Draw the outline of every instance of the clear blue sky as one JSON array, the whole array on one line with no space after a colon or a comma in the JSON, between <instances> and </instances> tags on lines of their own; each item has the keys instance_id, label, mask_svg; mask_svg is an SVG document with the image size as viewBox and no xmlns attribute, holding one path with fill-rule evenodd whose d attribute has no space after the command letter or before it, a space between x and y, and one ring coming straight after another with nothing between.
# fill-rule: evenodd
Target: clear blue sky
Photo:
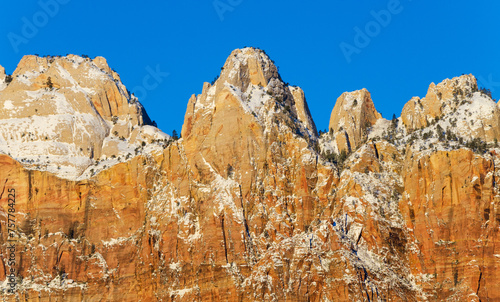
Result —
<instances>
[{"instance_id":1,"label":"clear blue sky","mask_svg":"<svg viewBox=\"0 0 500 302\"><path fill-rule=\"evenodd\" d=\"M38 0L4 2L0 14L0 64L11 74L24 54L63 55L70 53L105 57L112 68L116 70L129 90L141 85L149 67L170 74L140 100L161 129L169 134L174 129L181 129L188 99L192 93L200 94L203 82L210 82L219 72L231 50L247 46L263 48L278 65L284 81L303 88L318 129L326 129L335 100L342 92L365 88L371 92L376 108L388 119L395 113L399 116L403 106L412 96L425 96L429 83L471 72L483 81L479 85L492 89L494 98L500 98L500 1L463 1L385 0L271 1L249 0L115 1L41 0L41 3L59 3L48 6L50 14L45 13ZM27 20L35 26L35 32L22 32ZM370 39L355 38L360 31ZM12 43L14 35L26 39Z\"/></svg>"}]
</instances>

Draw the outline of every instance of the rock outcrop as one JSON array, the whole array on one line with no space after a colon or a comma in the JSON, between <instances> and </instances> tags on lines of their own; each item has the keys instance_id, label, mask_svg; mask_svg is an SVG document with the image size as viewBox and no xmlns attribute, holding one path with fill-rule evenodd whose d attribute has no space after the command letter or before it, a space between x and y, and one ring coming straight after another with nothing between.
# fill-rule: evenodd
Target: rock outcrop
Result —
<instances>
[{"instance_id":1,"label":"rock outcrop","mask_svg":"<svg viewBox=\"0 0 500 302\"><path fill-rule=\"evenodd\" d=\"M5 69L0 64L0 91L2 91L7 86L6 79Z\"/></svg>"},{"instance_id":2,"label":"rock outcrop","mask_svg":"<svg viewBox=\"0 0 500 302\"><path fill-rule=\"evenodd\" d=\"M496 288L500 281L498 250L500 218L500 199L498 193L498 186L495 180L499 172L497 168L500 159L496 151L480 156L467 149L461 149L454 151L439 151L431 154L415 153L408 154L402 172L405 190L399 206L413 245L413 250L408 254L413 275L419 276L418 284L436 300L479 301L495 301L500 299L500 294Z\"/></svg>"},{"instance_id":3,"label":"rock outcrop","mask_svg":"<svg viewBox=\"0 0 500 302\"><path fill-rule=\"evenodd\" d=\"M154 127L146 124L146 116L102 58L88 60L71 56L51 59L30 57L14 72L14 80L0 95L4 109L0 114L6 121L16 114L31 114L31 118L51 119L45 107L34 113L24 104L19 113L4 106L8 99L23 105L21 97L35 91L46 106L85 109L107 131L122 131L124 138L116 142L103 134L101 159L135 146L130 157L94 165L95 171L71 180L5 154L0 155L0 291L4 301L354 301L495 301L500 299L499 245L500 205L498 182L500 151L493 143L479 145L461 141L445 123L489 112L492 99L472 90L453 110L443 112L439 121L406 134L405 127L380 118L366 89L341 95L332 113L331 132L318 137L302 89L284 84L274 64L262 50L247 48L235 50L226 62L219 78L212 85L206 82L200 95L190 97L180 140L171 140ZM473 121L478 139L495 136L500 127L495 122ZM351 148L346 158L319 155L323 144L337 144L339 152ZM24 143L22 134L13 136L0 145L4 153ZM74 68L100 74L102 78L79 77ZM64 123L54 130L54 140L66 133ZM8 293L11 268L16 292ZM28 122L15 129L18 134L32 126ZM75 131L83 131L85 124L74 122ZM15 189L15 205L8 199ZM46 87L49 74L54 88ZM432 135L440 127L444 134ZM68 133L67 140L77 137Z\"/></svg>"},{"instance_id":4,"label":"rock outcrop","mask_svg":"<svg viewBox=\"0 0 500 302\"><path fill-rule=\"evenodd\" d=\"M405 127L409 132L436 124L444 129L448 128L466 140L477 138L489 142L500 139L500 109L498 105L490 96L478 91L477 82L476 78L471 75L465 75L451 79L447 79L437 85L432 83L429 88L426 97L422 99L414 97L404 106L401 118Z\"/></svg>"},{"instance_id":5,"label":"rock outcrop","mask_svg":"<svg viewBox=\"0 0 500 302\"><path fill-rule=\"evenodd\" d=\"M304 91L300 87L296 87L290 86L289 88L291 92L295 102L295 107L297 112L297 116L300 121L305 125L305 127L311 131L315 134L317 133L316 127L311 115L310 111L305 98Z\"/></svg>"},{"instance_id":6,"label":"rock outcrop","mask_svg":"<svg viewBox=\"0 0 500 302\"><path fill-rule=\"evenodd\" d=\"M130 139L144 132L142 127L151 123L143 108L136 98L130 94L120 80L118 74L110 69L104 58L98 57L92 60L72 55L65 57L50 57L24 56L12 76L12 82L0 92L0 150L31 167L38 169L42 168L70 179L86 178L89 173L89 167L94 165L97 161L104 161L111 156L123 158L130 156L141 143L135 144L130 143ZM148 139L168 139L167 135L159 133Z\"/></svg>"},{"instance_id":7,"label":"rock outcrop","mask_svg":"<svg viewBox=\"0 0 500 302\"><path fill-rule=\"evenodd\" d=\"M366 137L368 128L374 125L381 116L376 110L370 94L366 89L356 91L343 93L337 100L330 117L329 130L336 140L338 150L350 152L356 149Z\"/></svg>"},{"instance_id":8,"label":"rock outcrop","mask_svg":"<svg viewBox=\"0 0 500 302\"><path fill-rule=\"evenodd\" d=\"M401 117L404 124L409 130L419 129L430 125L434 120L438 119L444 115L453 111L460 106L462 101L478 90L476 77L469 75L463 75L463 76L447 79L437 85L432 82L428 89L427 94L424 98L414 97L403 107Z\"/></svg>"},{"instance_id":9,"label":"rock outcrop","mask_svg":"<svg viewBox=\"0 0 500 302\"><path fill-rule=\"evenodd\" d=\"M199 168L203 175L215 172L225 178L238 179L245 195L250 193L251 187L256 185L255 177L262 172L270 156L276 156L275 151L300 153L300 149L310 147L310 142L316 138L316 130L308 111L305 99L298 96L298 106L289 88L280 80L275 64L260 50L248 48L234 51L225 63L220 78L212 85L204 83L202 95L192 96L189 102L182 131L185 152L191 162L190 164ZM295 151L282 149L290 145ZM308 157L314 157L310 150ZM287 141L292 139L296 144Z\"/></svg>"}]
</instances>

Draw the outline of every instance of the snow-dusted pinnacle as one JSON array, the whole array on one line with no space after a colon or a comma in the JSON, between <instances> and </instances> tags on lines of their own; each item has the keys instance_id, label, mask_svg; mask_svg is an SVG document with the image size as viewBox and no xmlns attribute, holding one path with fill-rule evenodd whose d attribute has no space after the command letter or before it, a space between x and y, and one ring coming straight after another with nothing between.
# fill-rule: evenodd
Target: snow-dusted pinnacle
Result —
<instances>
[{"instance_id":1,"label":"snow-dusted pinnacle","mask_svg":"<svg viewBox=\"0 0 500 302\"><path fill-rule=\"evenodd\" d=\"M65 57L50 57L24 56L12 76L12 81L7 85L2 78L3 68L0 72L0 87L4 84L4 89L0 89L0 152L7 154L31 169L47 170L65 178L75 179L88 177L105 166L128 159L143 149L142 142L161 141L168 140L168 136L154 127L146 125L151 122L142 106L135 97L131 96L121 81L118 74L110 69L105 59L99 56L93 60L72 55Z\"/></svg>"},{"instance_id":2,"label":"snow-dusted pinnacle","mask_svg":"<svg viewBox=\"0 0 500 302\"><path fill-rule=\"evenodd\" d=\"M374 105L369 92L365 89L343 93L337 100L331 114L329 126L330 135L335 138L338 150L340 151L345 150L350 152L360 145L361 141L366 137L368 128L373 126L382 116L377 112Z\"/></svg>"},{"instance_id":3,"label":"snow-dusted pinnacle","mask_svg":"<svg viewBox=\"0 0 500 302\"><path fill-rule=\"evenodd\" d=\"M5 69L0 64L0 91L2 91L7 86L6 79Z\"/></svg>"},{"instance_id":4,"label":"snow-dusted pinnacle","mask_svg":"<svg viewBox=\"0 0 500 302\"><path fill-rule=\"evenodd\" d=\"M296 132L300 133L309 138L317 138L316 129L308 108L303 92L300 88L291 86L283 82L274 63L263 50L249 47L234 50L227 59L217 80L211 84L205 83L201 94L197 96L193 95L189 102L183 129L183 137L187 137L190 133L193 117L197 115L212 115L218 110L225 110L228 99L234 99L233 105L237 104L249 115L253 116L257 122L267 130L274 123L281 123L286 125Z\"/></svg>"}]
</instances>

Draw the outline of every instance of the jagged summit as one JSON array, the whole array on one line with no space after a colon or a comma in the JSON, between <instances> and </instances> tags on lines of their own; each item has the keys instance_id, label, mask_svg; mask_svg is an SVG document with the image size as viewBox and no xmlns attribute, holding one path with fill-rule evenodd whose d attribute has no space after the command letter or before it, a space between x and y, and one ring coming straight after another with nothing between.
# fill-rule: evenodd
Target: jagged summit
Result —
<instances>
[{"instance_id":1,"label":"jagged summit","mask_svg":"<svg viewBox=\"0 0 500 302\"><path fill-rule=\"evenodd\" d=\"M402 120L405 126L410 130L418 129L427 126L436 119L455 110L459 107L464 100L471 97L473 93L478 91L477 81L475 77L471 75L464 75L450 79L446 79L437 85L433 83L430 84L427 94L424 98L414 97L404 105L401 115Z\"/></svg>"},{"instance_id":2,"label":"jagged summit","mask_svg":"<svg viewBox=\"0 0 500 302\"><path fill-rule=\"evenodd\" d=\"M388 140L401 146L407 146L407 142L415 142L416 135L422 135L427 143L417 144L419 148L427 148L442 140L443 135L460 138L463 143L475 139L490 143L500 139L500 107L490 96L478 89L476 78L472 75L462 75L462 76L444 80L438 84L431 83L424 98L414 97L406 103L402 111L401 117L389 121L385 119L376 111L369 92L365 89L344 93L338 98L331 115L328 138L322 138L322 150L339 153L343 150L351 152L363 145L365 140Z\"/></svg>"},{"instance_id":3,"label":"jagged summit","mask_svg":"<svg viewBox=\"0 0 500 302\"><path fill-rule=\"evenodd\" d=\"M223 81L227 81L229 84L240 87L245 92L249 84L267 87L271 80L281 80L277 67L274 63L264 51L260 49L249 47L246 48L234 50L227 59L222 69L220 77Z\"/></svg>"},{"instance_id":4,"label":"jagged summit","mask_svg":"<svg viewBox=\"0 0 500 302\"><path fill-rule=\"evenodd\" d=\"M309 132L308 135L312 136L316 136L316 130L303 96L303 92L294 94L296 97L301 98L297 107L295 98L291 91L297 89L283 82L278 72L278 68L263 50L250 47L242 49L237 49L232 52L226 61L223 67L220 75L212 85L205 83L197 104L203 106L212 106L214 100L219 99L213 97L227 92L236 97L245 111L254 115L261 123L265 123L268 118L281 111L294 120L298 119L305 124L298 127L306 127Z\"/></svg>"},{"instance_id":5,"label":"jagged summit","mask_svg":"<svg viewBox=\"0 0 500 302\"><path fill-rule=\"evenodd\" d=\"M93 59L72 55L61 57L41 57L29 55L23 57L12 76L7 76L0 65L0 150L34 169L46 169L62 177L85 178L116 161L109 162L111 157L122 160L127 159L138 152L143 142L166 141L169 137L154 127L141 104L125 87L117 74L101 56ZM253 151L267 145L276 133L288 133L304 140L310 149L316 148L317 132L302 89L284 83L275 64L263 50L248 47L232 51L223 67L219 78L212 84L204 83L202 93L197 96L193 95L189 101L182 132L188 151L207 150L207 154L216 149L226 150L231 145L237 155L248 147L234 145L238 138L252 137ZM494 101L478 92L477 81L471 74L431 84L425 98L414 97L404 107L397 129L403 137L415 130L432 126L440 118L439 127L444 129L455 128L465 137L479 138L491 142L500 137L499 107ZM343 150L354 151L367 139L384 138L391 130L391 123L383 118L376 110L369 92L364 89L343 93L337 100L331 114L329 127L330 137L321 141L319 148L339 153ZM222 171L229 162L222 160L218 169Z\"/></svg>"},{"instance_id":6,"label":"jagged summit","mask_svg":"<svg viewBox=\"0 0 500 302\"><path fill-rule=\"evenodd\" d=\"M11 77L11 82L7 84L4 79L4 87L0 92L0 150L33 169L45 169L67 178L87 177L104 167L132 156L143 141L164 139L169 138L156 128L147 125L151 123L144 109L135 96L131 95L122 83L118 74L110 68L104 58L98 56L93 60L74 55L63 57L41 57L30 55L23 57ZM95 164L102 161L103 165ZM112 157L112 162L106 162Z\"/></svg>"},{"instance_id":7,"label":"jagged summit","mask_svg":"<svg viewBox=\"0 0 500 302\"><path fill-rule=\"evenodd\" d=\"M427 94L424 98L414 97L404 106L402 113L401 118L405 132L411 133L418 130L422 132L428 129L438 133L440 138L444 132L449 137L457 136L464 142L476 139L485 142L493 142L500 139L500 109L498 104L489 95L478 89L477 80L473 75L461 75L463 76L447 79L438 84L431 83L428 90Z\"/></svg>"},{"instance_id":8,"label":"jagged summit","mask_svg":"<svg viewBox=\"0 0 500 302\"><path fill-rule=\"evenodd\" d=\"M189 102L183 127L183 137L190 136L193 122L192 120L198 110L208 110L206 114L210 112L215 113L215 109L220 110L230 110L231 105L226 103L232 98L233 105L238 104L242 111L253 116L260 125L267 129L272 124L278 122L284 123L295 131L313 139L317 136L316 129L308 108L303 92L300 88L290 86L282 81L276 66L263 50L249 47L242 49L238 49L232 52L226 61L218 78L213 84L205 83L201 94L197 96L193 95Z\"/></svg>"},{"instance_id":9,"label":"jagged summit","mask_svg":"<svg viewBox=\"0 0 500 302\"><path fill-rule=\"evenodd\" d=\"M0 65L0 91L2 91L7 85L6 80L6 76L4 67Z\"/></svg>"},{"instance_id":10,"label":"jagged summit","mask_svg":"<svg viewBox=\"0 0 500 302\"><path fill-rule=\"evenodd\" d=\"M28 55L23 57L12 75L12 80L6 92L25 91L33 91L48 87L48 78L51 78L51 86L66 94L86 93L95 108L104 120L110 120L115 117L122 119L129 115L132 119L131 123L136 125L151 124L150 120L142 106L133 95L131 95L122 82L118 74L108 66L106 59L99 56L93 59L72 55L64 57L40 57L32 55Z\"/></svg>"},{"instance_id":11,"label":"jagged summit","mask_svg":"<svg viewBox=\"0 0 500 302\"><path fill-rule=\"evenodd\" d=\"M444 80L444 84L432 85L421 111L406 109L411 128L401 118L390 121L380 117L366 89L341 94L332 113L331 130L318 138L302 89L284 84L275 71L271 60L259 50L250 48L234 51L217 81L204 84L202 94L190 98L180 141L165 144L166 135L146 123L137 101L127 91L102 57L92 60L75 56L41 58L27 56L10 81L0 69L0 149L14 158L0 154L0 178L6 191L0 205L0 290L5 301L24 300L36 297L40 300L153 301L499 301L500 186L498 182L500 162L498 104L484 91L477 91L471 78ZM7 228L8 218L15 215L15 228ZM14 234L16 253L11 252L10 234ZM11 190L15 189L16 203L8 202ZM14 294L8 293L13 279L17 283ZM432 94L442 105L434 106Z\"/></svg>"},{"instance_id":12,"label":"jagged summit","mask_svg":"<svg viewBox=\"0 0 500 302\"><path fill-rule=\"evenodd\" d=\"M330 135L336 138L338 152L343 150L350 152L358 147L362 141L368 134L368 128L372 127L382 116L376 110L370 94L367 89L363 89L351 92L344 92L337 100L331 114L329 126Z\"/></svg>"},{"instance_id":13,"label":"jagged summit","mask_svg":"<svg viewBox=\"0 0 500 302\"><path fill-rule=\"evenodd\" d=\"M211 175L228 177L227 166L236 171L254 171L251 173L261 173L268 156L269 148L285 137L292 137L297 140L299 145L311 151L314 147L317 136L316 129L308 108L303 91L299 88L287 85L281 79L275 65L263 51L255 48L245 48L234 50L226 61L220 76L213 84L205 83L201 94L197 96L193 95L189 101L182 130L182 135L186 153L192 157L192 164L211 172L202 172ZM252 174L236 175L241 178L244 193L250 190Z\"/></svg>"}]
</instances>

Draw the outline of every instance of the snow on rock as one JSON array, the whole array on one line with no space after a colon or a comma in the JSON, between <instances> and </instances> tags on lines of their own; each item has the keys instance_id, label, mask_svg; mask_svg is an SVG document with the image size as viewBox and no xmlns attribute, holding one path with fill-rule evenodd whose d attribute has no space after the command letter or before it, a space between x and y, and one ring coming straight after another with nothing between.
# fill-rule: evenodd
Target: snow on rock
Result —
<instances>
[{"instance_id":1,"label":"snow on rock","mask_svg":"<svg viewBox=\"0 0 500 302\"><path fill-rule=\"evenodd\" d=\"M374 105L369 92L365 88L357 91L343 93L337 100L331 114L329 126L329 130L336 140L338 150L350 152L356 149L366 137L368 128L375 124L382 116L377 112Z\"/></svg>"},{"instance_id":2,"label":"snow on rock","mask_svg":"<svg viewBox=\"0 0 500 302\"><path fill-rule=\"evenodd\" d=\"M0 91L4 90L7 86L6 79L5 69L0 65Z\"/></svg>"},{"instance_id":3,"label":"snow on rock","mask_svg":"<svg viewBox=\"0 0 500 302\"><path fill-rule=\"evenodd\" d=\"M124 280L113 285L113 293L124 293L128 302L154 297L159 300L190 301L246 299L261 301L349 301L364 300L466 301L467 296L484 299L491 296L498 274L495 265L500 257L492 247L498 240L495 202L499 195L496 183L500 161L497 147L476 155L452 135L451 130L463 139L497 137L487 129L497 129L497 104L481 93L459 93L458 103L453 99L421 129L408 128L403 118L388 120L379 117L368 101L368 92L349 93L339 102L336 129L317 137L300 90L283 83L262 51L250 48L235 51L228 60L220 78L212 84L204 83L202 95L190 98L181 139L162 150L170 141L168 136L146 123L135 98L128 96L118 77L101 58L91 60L69 56L66 62L55 59L56 69L39 57L25 61L31 71L17 72L7 97L0 92L0 111L7 131L2 132L2 143L19 154L50 152L50 158L29 157L23 164L46 163L49 171L72 177L72 166L55 167L53 162L64 162L70 153L73 165L86 168L78 178L87 178L109 166L141 153L152 154L134 169L124 169L109 177L96 177L91 195L82 188L67 188L56 204L80 204L84 196L90 203L84 207L66 206L66 219L52 219L62 210L39 211L38 205L46 205L51 187L39 186L40 203L23 215L35 237L18 228L37 251L24 253L31 259L23 273L23 281L35 280L38 290L63 290L60 277L50 275L54 268L45 264L46 248L38 242L49 239L55 255L61 255L66 241L73 244L69 260L82 260L82 277L66 276L64 280L90 281L89 286L104 300L111 280ZM351 138L362 132L348 154L321 158L317 151L338 153L340 142L334 134L343 131ZM66 234L85 221L85 235L72 239ZM434 95L449 100L444 90L433 90ZM92 152L82 148L84 143L96 143ZM142 291L130 291L130 281L140 287ZM100 234L101 230L113 230L112 236ZM217 296L213 296L214 277L217 282ZM47 73L51 76L54 88L50 90ZM17 128L28 129L30 133L17 132ZM86 65L80 74L72 71ZM417 107L415 115L426 113Z\"/></svg>"},{"instance_id":4,"label":"snow on rock","mask_svg":"<svg viewBox=\"0 0 500 302\"><path fill-rule=\"evenodd\" d=\"M233 51L225 63L219 78L211 84L205 83L201 94L197 96L192 96L189 102L182 134L183 138L188 136L192 127L193 118L199 116L209 117L222 107L235 106L233 99L243 111L254 118L264 129L264 131L269 131L273 124L279 123L285 125L298 134L312 140L317 138L316 128L311 116L302 90L284 83L279 76L276 65L262 50L249 47Z\"/></svg>"},{"instance_id":5,"label":"snow on rock","mask_svg":"<svg viewBox=\"0 0 500 302\"><path fill-rule=\"evenodd\" d=\"M127 159L144 151L148 144L165 145L171 138L154 127L146 125L151 122L143 108L134 96L130 95L116 73L109 68L103 58L97 57L94 61L69 54L67 57L46 57L24 56L14 73L12 82L0 92L0 152L8 155L19 161L29 169L46 170L66 179L79 179L89 177L103 168ZM4 82L5 75L2 68L0 72L0 83ZM94 166L92 173L88 167ZM101 161L108 164L99 165Z\"/></svg>"},{"instance_id":6,"label":"snow on rock","mask_svg":"<svg viewBox=\"0 0 500 302\"><path fill-rule=\"evenodd\" d=\"M295 102L295 106L297 113L298 118L305 126L309 131L315 134L317 133L316 127L309 110L305 97L304 91L299 87L290 86L289 88L291 92Z\"/></svg>"},{"instance_id":7,"label":"snow on rock","mask_svg":"<svg viewBox=\"0 0 500 302\"><path fill-rule=\"evenodd\" d=\"M489 97L479 92L475 92L469 100L463 105L457 108L457 110L445 116L444 121L440 123L443 128L448 128L465 138L471 138L478 137L489 142L500 138L500 110L496 103Z\"/></svg>"},{"instance_id":8,"label":"snow on rock","mask_svg":"<svg viewBox=\"0 0 500 302\"><path fill-rule=\"evenodd\" d=\"M437 118L454 111L461 104L464 99L469 98L473 93L477 91L477 81L475 77L471 75L463 75L450 79L446 79L437 85L433 83L429 86L427 94L425 98L414 97L406 103L402 111L401 117L404 124L409 130L413 130L428 126Z\"/></svg>"}]
</instances>

